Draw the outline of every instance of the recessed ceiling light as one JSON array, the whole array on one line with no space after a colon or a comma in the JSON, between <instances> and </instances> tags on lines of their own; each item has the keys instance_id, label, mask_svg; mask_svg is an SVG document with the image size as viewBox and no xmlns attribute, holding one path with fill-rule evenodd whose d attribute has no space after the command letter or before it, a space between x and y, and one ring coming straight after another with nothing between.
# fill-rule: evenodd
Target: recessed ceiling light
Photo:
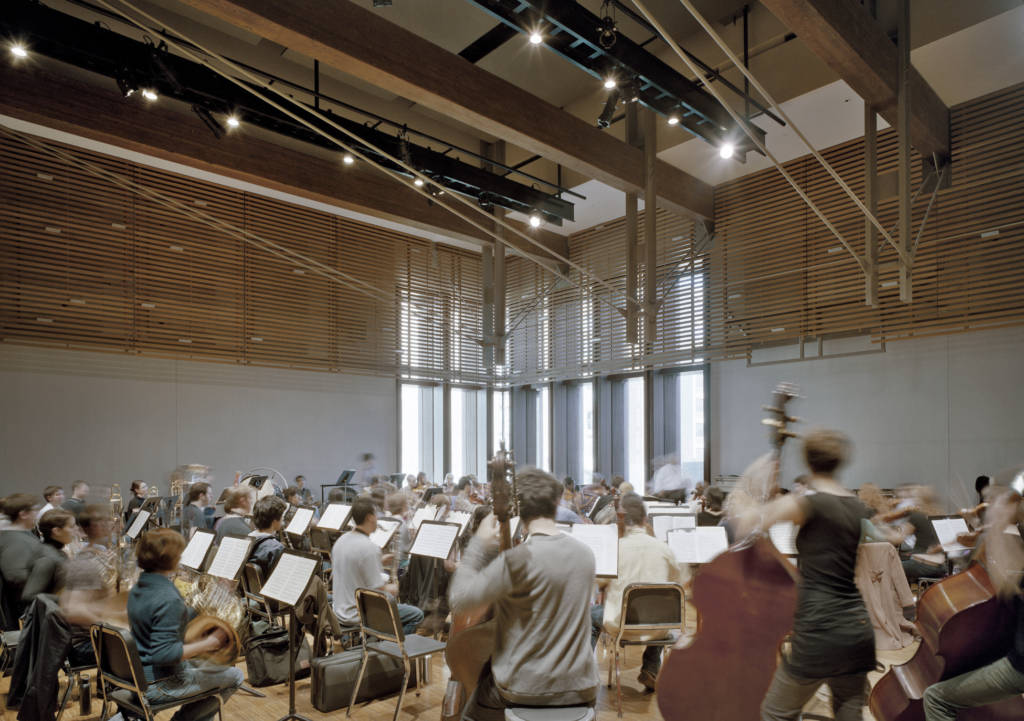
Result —
<instances>
[{"instance_id":1,"label":"recessed ceiling light","mask_svg":"<svg viewBox=\"0 0 1024 721\"><path fill-rule=\"evenodd\" d=\"M152 102L158 99L158 95L155 90L149 89L143 89L141 92L142 96L147 100Z\"/></svg>"},{"instance_id":2,"label":"recessed ceiling light","mask_svg":"<svg viewBox=\"0 0 1024 721\"><path fill-rule=\"evenodd\" d=\"M536 45L540 45L543 41L543 36L538 32L535 31L530 34L529 39L530 43Z\"/></svg>"},{"instance_id":3,"label":"recessed ceiling light","mask_svg":"<svg viewBox=\"0 0 1024 721\"><path fill-rule=\"evenodd\" d=\"M355 158L350 154L346 153L343 157L343 161L345 165L351 165L355 163Z\"/></svg>"},{"instance_id":4,"label":"recessed ceiling light","mask_svg":"<svg viewBox=\"0 0 1024 721\"><path fill-rule=\"evenodd\" d=\"M414 183L414 185L418 187L422 187L424 185L424 181L423 180L419 178L415 178Z\"/></svg>"},{"instance_id":5,"label":"recessed ceiling light","mask_svg":"<svg viewBox=\"0 0 1024 721\"><path fill-rule=\"evenodd\" d=\"M604 87L607 89L613 89L617 86L617 82L614 78L610 77L604 81Z\"/></svg>"},{"instance_id":6,"label":"recessed ceiling light","mask_svg":"<svg viewBox=\"0 0 1024 721\"><path fill-rule=\"evenodd\" d=\"M734 153L734 148L733 144L726 142L721 145L719 150L719 154L722 159L728 159L732 157Z\"/></svg>"},{"instance_id":7,"label":"recessed ceiling light","mask_svg":"<svg viewBox=\"0 0 1024 721\"><path fill-rule=\"evenodd\" d=\"M537 214L531 214L529 221L530 226L534 228L538 228L542 222L541 217Z\"/></svg>"},{"instance_id":8,"label":"recessed ceiling light","mask_svg":"<svg viewBox=\"0 0 1024 721\"><path fill-rule=\"evenodd\" d=\"M236 116L232 115L227 117L226 122L229 127L233 128L237 128L240 124L240 120Z\"/></svg>"},{"instance_id":9,"label":"recessed ceiling light","mask_svg":"<svg viewBox=\"0 0 1024 721\"><path fill-rule=\"evenodd\" d=\"M27 48L23 44L17 43L11 45L10 52L17 58L26 58L28 54Z\"/></svg>"},{"instance_id":10,"label":"recessed ceiling light","mask_svg":"<svg viewBox=\"0 0 1024 721\"><path fill-rule=\"evenodd\" d=\"M676 125L679 123L679 119L677 116L673 115L669 117L667 121L669 125Z\"/></svg>"}]
</instances>

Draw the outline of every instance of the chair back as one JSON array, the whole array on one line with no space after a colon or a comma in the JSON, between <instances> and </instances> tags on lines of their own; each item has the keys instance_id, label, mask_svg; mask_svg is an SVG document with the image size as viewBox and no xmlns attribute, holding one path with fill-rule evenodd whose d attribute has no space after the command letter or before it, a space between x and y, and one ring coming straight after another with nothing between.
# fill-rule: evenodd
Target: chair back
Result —
<instances>
[{"instance_id":1,"label":"chair back","mask_svg":"<svg viewBox=\"0 0 1024 721\"><path fill-rule=\"evenodd\" d=\"M682 628L684 620L684 596L682 587L675 583L634 583L627 586L622 595L621 626L624 631L666 631Z\"/></svg>"},{"instance_id":2,"label":"chair back","mask_svg":"<svg viewBox=\"0 0 1024 721\"><path fill-rule=\"evenodd\" d=\"M243 572L241 580L243 593L247 596L254 596L259 595L262 588L263 582L262 572L259 566L251 562L246 562L243 567Z\"/></svg>"},{"instance_id":3,"label":"chair back","mask_svg":"<svg viewBox=\"0 0 1024 721\"><path fill-rule=\"evenodd\" d=\"M148 686L135 641L129 631L104 624L95 624L90 629L90 636L96 657L97 668L103 679L119 687L134 691L142 698Z\"/></svg>"},{"instance_id":4,"label":"chair back","mask_svg":"<svg viewBox=\"0 0 1024 721\"><path fill-rule=\"evenodd\" d=\"M363 588L358 588L356 592L356 602L360 618L361 629L364 634L368 634L382 640L393 641L401 646L404 642L404 635L399 618L397 606L394 600L390 595L380 591Z\"/></svg>"}]
</instances>

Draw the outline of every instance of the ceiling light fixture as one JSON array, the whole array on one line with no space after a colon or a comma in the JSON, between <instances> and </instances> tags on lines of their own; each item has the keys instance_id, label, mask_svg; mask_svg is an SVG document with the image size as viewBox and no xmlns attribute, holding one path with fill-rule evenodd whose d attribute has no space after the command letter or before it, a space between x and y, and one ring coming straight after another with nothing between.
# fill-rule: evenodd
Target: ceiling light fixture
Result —
<instances>
[{"instance_id":1,"label":"ceiling light fixture","mask_svg":"<svg viewBox=\"0 0 1024 721\"><path fill-rule=\"evenodd\" d=\"M425 184L423 180L419 178L415 178L414 183L415 187L421 187Z\"/></svg>"},{"instance_id":2,"label":"ceiling light fixture","mask_svg":"<svg viewBox=\"0 0 1024 721\"><path fill-rule=\"evenodd\" d=\"M530 215L529 223L532 228L537 228L541 226L542 220L538 214L535 213Z\"/></svg>"},{"instance_id":3,"label":"ceiling light fixture","mask_svg":"<svg viewBox=\"0 0 1024 721\"><path fill-rule=\"evenodd\" d=\"M726 142L720 146L719 150L719 154L722 159L727 159L731 158L734 154L735 149L732 143Z\"/></svg>"},{"instance_id":4,"label":"ceiling light fixture","mask_svg":"<svg viewBox=\"0 0 1024 721\"><path fill-rule=\"evenodd\" d=\"M10 46L10 51L13 56L17 58L25 58L29 55L27 49L22 43L15 43Z\"/></svg>"},{"instance_id":5,"label":"ceiling light fixture","mask_svg":"<svg viewBox=\"0 0 1024 721\"><path fill-rule=\"evenodd\" d=\"M355 158L351 154L347 153L343 157L343 163L346 165L351 165L355 163Z\"/></svg>"},{"instance_id":6,"label":"ceiling light fixture","mask_svg":"<svg viewBox=\"0 0 1024 721\"><path fill-rule=\"evenodd\" d=\"M148 101L152 102L158 100L158 95L156 91L147 88L141 91L142 96Z\"/></svg>"},{"instance_id":7,"label":"ceiling light fixture","mask_svg":"<svg viewBox=\"0 0 1024 721\"><path fill-rule=\"evenodd\" d=\"M231 128L236 128L240 126L240 121L237 116L232 115L227 117L226 121L227 125Z\"/></svg>"},{"instance_id":8,"label":"ceiling light fixture","mask_svg":"<svg viewBox=\"0 0 1024 721\"><path fill-rule=\"evenodd\" d=\"M543 37L540 32L534 31L530 34L529 39L530 43L534 45L540 45L543 41Z\"/></svg>"},{"instance_id":9,"label":"ceiling light fixture","mask_svg":"<svg viewBox=\"0 0 1024 721\"><path fill-rule=\"evenodd\" d=\"M672 126L676 126L679 122L679 118L677 116L673 115L668 118L667 123Z\"/></svg>"},{"instance_id":10,"label":"ceiling light fixture","mask_svg":"<svg viewBox=\"0 0 1024 721\"><path fill-rule=\"evenodd\" d=\"M610 90L616 88L618 82L614 78L609 76L609 77L605 79L604 83L604 87Z\"/></svg>"},{"instance_id":11,"label":"ceiling light fixture","mask_svg":"<svg viewBox=\"0 0 1024 721\"><path fill-rule=\"evenodd\" d=\"M597 126L601 128L606 128L610 126L620 97L619 90L613 90L608 96L606 100L605 105L597 121Z\"/></svg>"}]
</instances>

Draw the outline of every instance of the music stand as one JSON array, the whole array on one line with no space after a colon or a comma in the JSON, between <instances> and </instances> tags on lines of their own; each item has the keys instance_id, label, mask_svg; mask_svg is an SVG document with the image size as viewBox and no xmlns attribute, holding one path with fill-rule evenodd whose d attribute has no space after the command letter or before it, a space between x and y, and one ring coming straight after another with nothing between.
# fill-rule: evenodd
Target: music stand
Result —
<instances>
[{"instance_id":1,"label":"music stand","mask_svg":"<svg viewBox=\"0 0 1024 721\"><path fill-rule=\"evenodd\" d=\"M288 713L277 721L311 721L309 719L296 713L295 688L296 633L299 623L294 606L305 596L320 559L316 555L289 550L282 553L261 590L261 595L276 601L289 609L289 671L288 675L289 691L289 706Z\"/></svg>"},{"instance_id":2,"label":"music stand","mask_svg":"<svg viewBox=\"0 0 1024 721\"><path fill-rule=\"evenodd\" d=\"M345 502L351 502L352 498L356 495L356 489L351 487L350 482L356 473L356 469L344 469L339 476L335 483L331 484L321 484L321 504L326 503L325 495L325 490L329 488L342 487L345 491L344 496Z\"/></svg>"},{"instance_id":3,"label":"music stand","mask_svg":"<svg viewBox=\"0 0 1024 721\"><path fill-rule=\"evenodd\" d=\"M132 522L126 530L125 535L133 541L137 539L139 535L152 518L152 513L147 510L142 510L140 506L134 517Z\"/></svg>"}]
</instances>

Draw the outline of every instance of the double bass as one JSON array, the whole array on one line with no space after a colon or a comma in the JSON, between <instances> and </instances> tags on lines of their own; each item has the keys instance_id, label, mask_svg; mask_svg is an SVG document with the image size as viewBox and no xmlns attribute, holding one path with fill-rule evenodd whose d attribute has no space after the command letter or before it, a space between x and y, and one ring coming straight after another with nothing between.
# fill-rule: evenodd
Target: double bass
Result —
<instances>
[{"instance_id":1,"label":"double bass","mask_svg":"<svg viewBox=\"0 0 1024 721\"><path fill-rule=\"evenodd\" d=\"M661 672L657 692L658 707L666 721L743 721L760 718L760 705L775 672L779 647L791 628L797 600L797 571L766 537L761 536L741 541L698 570L693 581L693 602L698 612L697 632L689 646L684 638L672 650ZM783 383L776 389L765 425L770 426L774 458L778 462L784 442L794 435L787 428L795 419L786 414L786 406L796 395L796 388ZM737 670L736 674L724 673L724 669Z\"/></svg>"},{"instance_id":2,"label":"double bass","mask_svg":"<svg viewBox=\"0 0 1024 721\"><path fill-rule=\"evenodd\" d=\"M467 614L457 614L453 616L444 657L450 669L450 677L442 704L441 721L456 721L461 718L465 706L476 687L485 664L489 661L494 645L494 628L490 608L483 608ZM499 543L500 551L508 550L512 545L510 525L514 503L514 464L510 451L505 451L504 444L488 465L488 478L492 496L493 512L499 525Z\"/></svg>"},{"instance_id":3,"label":"double bass","mask_svg":"<svg viewBox=\"0 0 1024 721\"><path fill-rule=\"evenodd\" d=\"M997 596L996 588L985 567L983 548L979 548L974 561L963 571L930 586L921 596L917 605L917 626L921 642L913 657L907 663L892 666L873 687L869 699L869 706L877 721L924 721L922 698L928 686L986 665L1006 655L1012 646L1014 621L1012 609ZM960 711L958 721L1018 721L1024 718L1024 697L1018 695L996 703ZM998 534L1002 529L988 529Z\"/></svg>"}]
</instances>

